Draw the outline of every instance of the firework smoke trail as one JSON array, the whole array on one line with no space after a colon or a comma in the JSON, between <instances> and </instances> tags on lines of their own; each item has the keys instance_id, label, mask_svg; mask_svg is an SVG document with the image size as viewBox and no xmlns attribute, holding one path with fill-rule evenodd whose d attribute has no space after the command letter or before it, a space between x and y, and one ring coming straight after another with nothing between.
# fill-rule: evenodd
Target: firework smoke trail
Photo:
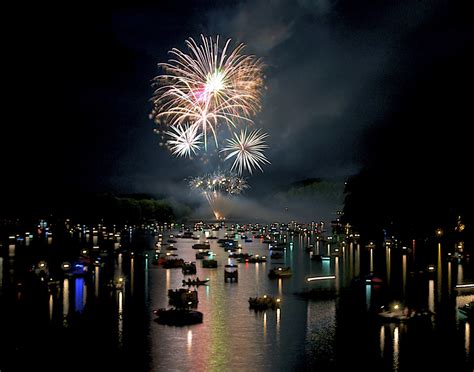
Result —
<instances>
[{"instance_id":1,"label":"firework smoke trail","mask_svg":"<svg viewBox=\"0 0 474 372\"><path fill-rule=\"evenodd\" d=\"M262 171L261 164L270 164L269 160L266 157L263 152L268 146L264 141L268 136L267 134L258 130L254 130L247 134L247 129L241 130L240 135L234 132L234 137L227 140L228 146L221 150L221 152L229 152L225 159L225 161L235 156L235 159L230 170L232 171L236 169L240 176L246 169L251 175L255 167Z\"/></svg>"},{"instance_id":2,"label":"firework smoke trail","mask_svg":"<svg viewBox=\"0 0 474 372\"><path fill-rule=\"evenodd\" d=\"M219 50L219 36L214 43L211 37L207 38L201 35L201 41L199 45L191 38L185 42L190 52L187 54L175 48L170 51L173 57L168 63L159 64L165 73L156 77L153 84L157 87L153 95L152 100L154 108L150 116L158 120L164 117L170 126L188 123L200 129L204 138L204 146L207 150L207 139L208 131L212 133L217 147L217 128L220 123L224 123L231 127L235 127L238 122L249 123L253 122L249 118L260 110L261 88L263 84L262 68L263 64L255 56L242 54L245 44L240 44L231 51L229 47L230 39L226 41L221 52Z\"/></svg>"}]
</instances>

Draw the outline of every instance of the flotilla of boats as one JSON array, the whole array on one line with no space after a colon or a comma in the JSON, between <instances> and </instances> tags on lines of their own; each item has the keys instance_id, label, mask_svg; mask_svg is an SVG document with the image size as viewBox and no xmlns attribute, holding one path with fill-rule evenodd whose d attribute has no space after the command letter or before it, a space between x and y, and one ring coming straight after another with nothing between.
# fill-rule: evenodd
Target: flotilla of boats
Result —
<instances>
[{"instance_id":1,"label":"flotilla of boats","mask_svg":"<svg viewBox=\"0 0 474 372\"><path fill-rule=\"evenodd\" d=\"M281 300L278 298L266 295L262 295L264 296L250 297L248 301L249 303L249 307L252 309L258 310L275 309L280 307Z\"/></svg>"},{"instance_id":2,"label":"flotilla of boats","mask_svg":"<svg viewBox=\"0 0 474 372\"><path fill-rule=\"evenodd\" d=\"M170 234L168 239L159 234L155 252L150 255L151 263L159 265L166 269L181 268L184 275L195 275L197 271L196 262L186 262L173 253L161 253L163 249L167 251L176 251L174 244L178 242L175 238L199 240L191 247L197 250L195 259L202 259L202 267L206 269L217 268L218 262L213 258L214 254L210 252L211 244L208 239L217 240L213 247L217 244L226 251L234 252L228 257L242 263L267 263L267 256L242 252L241 240L247 243L252 243L253 239L268 244L269 258L274 259L284 258L293 248L293 242L275 231L262 234L256 232L252 237L247 230L235 235L235 229L228 229L233 232L220 239L215 236L210 236L207 230L205 235L196 236L192 231L185 231L176 236ZM202 280L197 277L182 280L182 286L187 288L169 289L168 293L171 309L158 309L153 312L162 323L175 325L200 323L203 319L202 313L189 309L198 305L198 292L189 288L210 284L208 278ZM100 249L96 242L90 249L83 249L78 259L70 259L61 263L59 278L82 277L105 265L105 257L110 253L125 252L133 257L133 253L122 249L118 243L120 236L106 234L103 238L115 243L107 250ZM381 308L376 314L380 320L401 322L425 319L431 319L434 313L425 309L401 307ZM309 253L311 261L329 261L333 264L337 255L344 249L344 243L328 240L319 239L317 247L307 242L299 247ZM30 274L51 288L60 287L61 281L51 277L47 261L41 261L30 268ZM248 298L249 307L257 310L274 309L279 308L281 303L280 299L266 295ZM377 286L383 284L383 279L371 272L367 275L361 275L352 279L351 284ZM268 273L269 278L290 278L293 270L288 266L277 266L270 269ZM224 266L224 281L238 282L239 276L238 265L230 264ZM103 283L112 290L123 291L131 284L123 277L119 277ZM474 300L458 308L458 313L469 319L474 318ZM432 276L437 272L437 265L431 264L426 267L425 272ZM311 291L306 294L307 298L319 298L326 292ZM327 255L320 252L320 241L328 246ZM375 244L370 243L365 246L370 251L376 249ZM336 295L333 291L327 291L327 297ZM324 279L316 277L310 279L315 281ZM144 252L143 256L148 258L148 253ZM330 243L333 247L331 253L329 247ZM458 258L458 254L449 258ZM405 253L403 246L400 252ZM98 235L93 232L92 236Z\"/></svg>"}]
</instances>

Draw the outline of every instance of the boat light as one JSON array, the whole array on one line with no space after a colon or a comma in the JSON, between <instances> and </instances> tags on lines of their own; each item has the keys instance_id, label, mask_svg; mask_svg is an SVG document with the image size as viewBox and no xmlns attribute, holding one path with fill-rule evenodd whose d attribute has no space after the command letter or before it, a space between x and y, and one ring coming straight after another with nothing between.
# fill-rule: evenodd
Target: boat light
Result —
<instances>
[{"instance_id":1,"label":"boat light","mask_svg":"<svg viewBox=\"0 0 474 372\"><path fill-rule=\"evenodd\" d=\"M469 283L471 284L460 284L456 285L456 288L474 288L474 283Z\"/></svg>"},{"instance_id":2,"label":"boat light","mask_svg":"<svg viewBox=\"0 0 474 372\"><path fill-rule=\"evenodd\" d=\"M309 277L305 280L308 282L314 281L321 280L335 279L336 277L335 275L331 275L329 276L321 276L313 277Z\"/></svg>"}]
</instances>

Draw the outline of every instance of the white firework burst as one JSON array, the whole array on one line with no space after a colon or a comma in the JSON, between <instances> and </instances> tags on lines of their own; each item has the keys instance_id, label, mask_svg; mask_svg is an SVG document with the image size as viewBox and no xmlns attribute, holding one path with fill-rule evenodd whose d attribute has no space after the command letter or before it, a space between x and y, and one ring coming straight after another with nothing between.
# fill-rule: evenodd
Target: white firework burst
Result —
<instances>
[{"instance_id":1,"label":"white firework burst","mask_svg":"<svg viewBox=\"0 0 474 372\"><path fill-rule=\"evenodd\" d=\"M199 144L203 144L200 140L203 135L202 133L197 133L197 130L195 126L187 126L177 125L170 128L174 131L168 131L164 133L168 135L173 139L168 140L167 142L170 147L171 152L175 155L179 157L191 157L191 153L195 154L200 148Z\"/></svg>"},{"instance_id":2,"label":"white firework burst","mask_svg":"<svg viewBox=\"0 0 474 372\"><path fill-rule=\"evenodd\" d=\"M264 141L269 135L259 130L254 130L248 133L246 128L245 130L241 130L240 135L234 132L234 137L227 140L228 146L221 150L223 152L229 152L226 157L225 160L235 157L235 158L230 171L237 170L239 176L246 169L251 175L253 170L257 168L263 172L261 165L264 164L270 164L270 162L262 152L269 146Z\"/></svg>"}]
</instances>

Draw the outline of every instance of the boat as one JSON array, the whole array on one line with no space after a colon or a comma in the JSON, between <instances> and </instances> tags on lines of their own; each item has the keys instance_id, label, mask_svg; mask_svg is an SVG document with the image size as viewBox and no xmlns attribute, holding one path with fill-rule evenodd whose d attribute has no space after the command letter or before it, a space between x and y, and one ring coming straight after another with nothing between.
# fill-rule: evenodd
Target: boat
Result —
<instances>
[{"instance_id":1,"label":"boat","mask_svg":"<svg viewBox=\"0 0 474 372\"><path fill-rule=\"evenodd\" d=\"M201 250L195 254L196 259L204 259L206 257L212 256L211 255L210 251L205 251Z\"/></svg>"},{"instance_id":2,"label":"boat","mask_svg":"<svg viewBox=\"0 0 474 372\"><path fill-rule=\"evenodd\" d=\"M414 309L401 306L397 304L390 308L386 309L383 305L377 314L379 318L384 321L393 322L404 322L416 320L430 320L434 314L432 311L425 309Z\"/></svg>"},{"instance_id":3,"label":"boat","mask_svg":"<svg viewBox=\"0 0 474 372\"><path fill-rule=\"evenodd\" d=\"M195 286L206 285L209 281L209 279L201 280L198 278L192 279L188 278L188 280L183 279L182 282L183 284L181 285L186 286Z\"/></svg>"},{"instance_id":4,"label":"boat","mask_svg":"<svg viewBox=\"0 0 474 372\"><path fill-rule=\"evenodd\" d=\"M359 276L352 279L351 282L354 285L364 285L362 284L369 285L379 285L383 284L383 279L380 278L376 276L372 273L371 273L364 276Z\"/></svg>"},{"instance_id":5,"label":"boat","mask_svg":"<svg viewBox=\"0 0 474 372\"><path fill-rule=\"evenodd\" d=\"M239 260L244 261L252 257L252 255L248 253L230 253L228 257L231 258Z\"/></svg>"},{"instance_id":6,"label":"boat","mask_svg":"<svg viewBox=\"0 0 474 372\"><path fill-rule=\"evenodd\" d=\"M459 312L466 317L472 319L474 319L474 301L472 301L458 308Z\"/></svg>"},{"instance_id":7,"label":"boat","mask_svg":"<svg viewBox=\"0 0 474 372\"><path fill-rule=\"evenodd\" d=\"M251 256L243 260L242 259L238 259L239 262L254 263L263 263L267 261L267 260L266 256L262 256L256 255L255 256Z\"/></svg>"},{"instance_id":8,"label":"boat","mask_svg":"<svg viewBox=\"0 0 474 372\"><path fill-rule=\"evenodd\" d=\"M192 246L193 249L205 250L209 250L210 248L210 244L208 243L197 243L193 245Z\"/></svg>"},{"instance_id":9,"label":"boat","mask_svg":"<svg viewBox=\"0 0 474 372\"><path fill-rule=\"evenodd\" d=\"M205 268L217 268L218 266L218 262L216 260L212 259L206 259L202 261L202 267Z\"/></svg>"},{"instance_id":10,"label":"boat","mask_svg":"<svg viewBox=\"0 0 474 372\"><path fill-rule=\"evenodd\" d=\"M196 266L195 262L185 262L182 266L182 271L184 275L191 275L196 274Z\"/></svg>"},{"instance_id":11,"label":"boat","mask_svg":"<svg viewBox=\"0 0 474 372\"><path fill-rule=\"evenodd\" d=\"M283 253L279 252L273 252L272 250L270 258L271 257L273 259L282 259L283 257Z\"/></svg>"},{"instance_id":12,"label":"boat","mask_svg":"<svg viewBox=\"0 0 474 372\"><path fill-rule=\"evenodd\" d=\"M271 269L268 275L270 279L271 278L287 278L292 276L292 272L290 267L276 267L272 269Z\"/></svg>"},{"instance_id":13,"label":"boat","mask_svg":"<svg viewBox=\"0 0 474 372\"><path fill-rule=\"evenodd\" d=\"M311 260L316 261L328 261L332 258L330 256L318 254L312 254L311 256Z\"/></svg>"},{"instance_id":14,"label":"boat","mask_svg":"<svg viewBox=\"0 0 474 372\"><path fill-rule=\"evenodd\" d=\"M236 265L225 265L224 274L224 279L226 283L228 279L231 283L233 281L238 282L238 269Z\"/></svg>"},{"instance_id":15,"label":"boat","mask_svg":"<svg viewBox=\"0 0 474 372\"><path fill-rule=\"evenodd\" d=\"M164 263L163 262L163 267L168 269L169 268L179 268L183 266L184 264L184 260L179 258L169 259L168 257Z\"/></svg>"},{"instance_id":16,"label":"boat","mask_svg":"<svg viewBox=\"0 0 474 372\"><path fill-rule=\"evenodd\" d=\"M198 292L195 290L192 291L188 289L181 288L173 290L169 288L168 293L169 301L171 305L182 308L187 308L193 306L197 306L198 302Z\"/></svg>"},{"instance_id":17,"label":"boat","mask_svg":"<svg viewBox=\"0 0 474 372\"><path fill-rule=\"evenodd\" d=\"M108 284L107 285L108 288L114 290L123 290L125 287L125 279L122 277L120 277L115 280L110 280Z\"/></svg>"},{"instance_id":18,"label":"boat","mask_svg":"<svg viewBox=\"0 0 474 372\"><path fill-rule=\"evenodd\" d=\"M249 307L253 309L257 310L276 309L280 307L281 299L270 296L264 295L265 296L253 297L249 297Z\"/></svg>"},{"instance_id":19,"label":"boat","mask_svg":"<svg viewBox=\"0 0 474 372\"><path fill-rule=\"evenodd\" d=\"M203 313L195 310L185 309L179 309L175 308L167 309L162 308L152 311L157 316L156 321L161 324L180 326L196 324L203 322Z\"/></svg>"}]
</instances>

